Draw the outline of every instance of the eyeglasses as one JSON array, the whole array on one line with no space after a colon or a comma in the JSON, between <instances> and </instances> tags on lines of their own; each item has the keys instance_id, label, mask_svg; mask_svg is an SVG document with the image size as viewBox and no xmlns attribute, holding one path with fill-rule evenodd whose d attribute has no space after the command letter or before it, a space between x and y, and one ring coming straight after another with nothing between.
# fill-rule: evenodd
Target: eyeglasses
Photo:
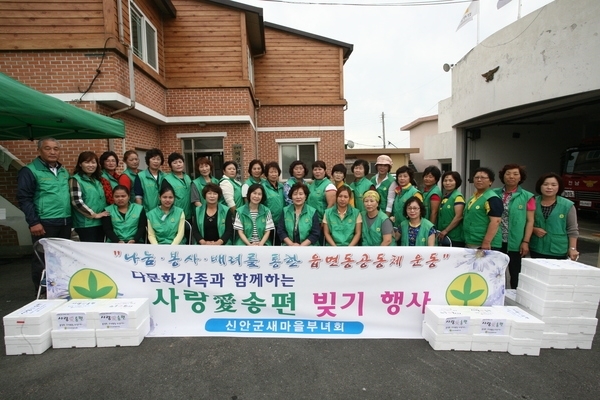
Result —
<instances>
[{"instance_id":1,"label":"eyeglasses","mask_svg":"<svg viewBox=\"0 0 600 400\"><path fill-rule=\"evenodd\" d=\"M407 210L410 211L419 211L420 209L420 207L407 207Z\"/></svg>"},{"instance_id":2,"label":"eyeglasses","mask_svg":"<svg viewBox=\"0 0 600 400\"><path fill-rule=\"evenodd\" d=\"M474 178L472 179L477 180L486 180L490 178L486 176L474 176Z\"/></svg>"}]
</instances>

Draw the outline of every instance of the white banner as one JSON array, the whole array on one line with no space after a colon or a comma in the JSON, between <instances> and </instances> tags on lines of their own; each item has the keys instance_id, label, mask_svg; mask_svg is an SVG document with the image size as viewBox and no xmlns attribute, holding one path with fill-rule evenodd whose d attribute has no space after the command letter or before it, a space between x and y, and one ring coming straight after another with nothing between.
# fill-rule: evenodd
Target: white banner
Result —
<instances>
[{"instance_id":1,"label":"white banner","mask_svg":"<svg viewBox=\"0 0 600 400\"><path fill-rule=\"evenodd\" d=\"M150 299L151 331L148 336L228 336L316 338L420 338L424 309L427 304L454 304L476 306L504 305L505 273L508 257L500 252L444 247L275 247L154 245L94 243L83 243L57 239L41 239L45 251L49 298L134 298L145 297Z\"/></svg>"}]
</instances>

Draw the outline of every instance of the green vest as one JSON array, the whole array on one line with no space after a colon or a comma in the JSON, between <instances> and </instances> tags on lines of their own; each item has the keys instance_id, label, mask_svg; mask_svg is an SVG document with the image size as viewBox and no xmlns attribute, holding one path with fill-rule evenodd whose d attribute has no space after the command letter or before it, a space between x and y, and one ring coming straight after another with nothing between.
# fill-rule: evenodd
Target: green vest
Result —
<instances>
[{"instance_id":1,"label":"green vest","mask_svg":"<svg viewBox=\"0 0 600 400\"><path fill-rule=\"evenodd\" d=\"M241 193L241 184L237 181L228 177L223 176L220 180L221 183L225 180L229 180L231 182L234 192L234 198L233 198L235 205L236 209L242 207L244 204L244 200ZM221 202L224 205L228 207L224 199L222 199Z\"/></svg>"},{"instance_id":2,"label":"green vest","mask_svg":"<svg viewBox=\"0 0 600 400\"><path fill-rule=\"evenodd\" d=\"M327 222L330 233L337 246L348 246L354 237L357 218L361 214L357 209L349 206L347 208L346 214L344 219L341 219L337 211L337 207L335 206L325 210L324 218ZM325 245L329 245L327 241Z\"/></svg>"},{"instance_id":3,"label":"green vest","mask_svg":"<svg viewBox=\"0 0 600 400\"><path fill-rule=\"evenodd\" d=\"M103 212L107 205L104 191L101 182L93 178L77 173L72 177L78 182L80 190L82 194L82 201L95 213ZM85 228L99 226L101 225L101 219L93 219L87 218L76 210L74 208L72 212L73 218L73 228Z\"/></svg>"},{"instance_id":4,"label":"green vest","mask_svg":"<svg viewBox=\"0 0 600 400\"><path fill-rule=\"evenodd\" d=\"M118 206L113 204L105 208L109 212L114 232L119 239L125 242L133 240L137 232L139 219L144 207L138 204L130 204L124 218L118 210ZM107 242L111 242L110 241L107 237Z\"/></svg>"},{"instance_id":5,"label":"green vest","mask_svg":"<svg viewBox=\"0 0 600 400\"><path fill-rule=\"evenodd\" d=\"M218 203L217 208L217 225L219 237L222 237L225 231L227 214L229 212L229 208L226 206ZM196 223L202 237L206 236L204 230L204 219L206 212L206 203L202 203L201 207L197 207L195 211L196 219ZM231 244L231 240L226 243L222 243L225 245Z\"/></svg>"},{"instance_id":6,"label":"green vest","mask_svg":"<svg viewBox=\"0 0 600 400\"><path fill-rule=\"evenodd\" d=\"M332 182L327 178L319 180L314 180L309 187L310 195L305 203L313 207L317 210L319 221L322 221L324 213L327 208L327 202L326 198L325 191L327 187Z\"/></svg>"},{"instance_id":7,"label":"green vest","mask_svg":"<svg viewBox=\"0 0 600 400\"><path fill-rule=\"evenodd\" d=\"M364 193L370 189L373 184L370 180L363 176L359 181L355 181L350 184L350 186L354 193L355 206L360 212L364 211L364 207L363 198ZM387 194L386 196L386 203L387 201Z\"/></svg>"},{"instance_id":8,"label":"green vest","mask_svg":"<svg viewBox=\"0 0 600 400\"><path fill-rule=\"evenodd\" d=\"M418 189L411 184L406 187L402 188L401 192L396 194L393 205L392 210L392 214L395 218L394 225L398 227L402 221L406 219L404 215L404 206L407 200L412 197L419 193Z\"/></svg>"},{"instance_id":9,"label":"green vest","mask_svg":"<svg viewBox=\"0 0 600 400\"><path fill-rule=\"evenodd\" d=\"M423 191L423 202L425 207L426 213L425 218L429 220L431 215L431 199L432 195L437 194L440 198L441 199L442 198L442 194L441 190L437 184L436 184L428 191L427 192Z\"/></svg>"},{"instance_id":10,"label":"green vest","mask_svg":"<svg viewBox=\"0 0 600 400\"><path fill-rule=\"evenodd\" d=\"M254 223L250 215L250 211L248 205L243 205L240 209L236 210L243 227L243 232L249 241L252 236ZM266 222L269 210L263 204L259 204L258 210L258 214L255 221L259 240L262 240L266 230ZM237 236L234 245L245 245L245 243ZM271 245L271 241L268 239L265 245Z\"/></svg>"},{"instance_id":11,"label":"green vest","mask_svg":"<svg viewBox=\"0 0 600 400\"><path fill-rule=\"evenodd\" d=\"M466 244L475 245L480 245L485 237L490 221L485 209L485 203L490 198L495 197L499 197L492 189L488 189L472 204L470 208L468 206L470 199L465 205L463 222L464 234ZM497 248L501 248L502 244L501 228L499 226L496 234L492 240L491 247Z\"/></svg>"},{"instance_id":12,"label":"green vest","mask_svg":"<svg viewBox=\"0 0 600 400\"><path fill-rule=\"evenodd\" d=\"M123 174L127 175L129 178L133 188L133 183L134 183L136 178L138 174L134 172L128 168L126 168L123 172ZM132 197L134 197L133 195Z\"/></svg>"},{"instance_id":13,"label":"green vest","mask_svg":"<svg viewBox=\"0 0 600 400\"><path fill-rule=\"evenodd\" d=\"M429 233L431 229L434 225L428 220L422 217L421 222L415 243L415 246L428 246L428 241ZM405 219L401 222L400 227L401 233L400 246L409 246L409 236L408 231L409 225L409 221Z\"/></svg>"},{"instance_id":14,"label":"green vest","mask_svg":"<svg viewBox=\"0 0 600 400\"><path fill-rule=\"evenodd\" d=\"M368 217L366 211L362 211L362 217L363 221L362 226L362 246L380 246L383 239L381 229L383 223L388 217L384 212L380 210L371 227L368 227L367 221ZM395 242L393 238L392 239L390 246Z\"/></svg>"},{"instance_id":15,"label":"green vest","mask_svg":"<svg viewBox=\"0 0 600 400\"><path fill-rule=\"evenodd\" d=\"M455 216L455 202L457 197L463 195L458 190L454 190L448 197L443 197L440 203L440 207L438 213L438 220L437 225L440 231L445 229L451 223ZM447 235L452 241L464 242L463 227L463 220L461 220L457 226L450 231Z\"/></svg>"},{"instance_id":16,"label":"green vest","mask_svg":"<svg viewBox=\"0 0 600 400\"><path fill-rule=\"evenodd\" d=\"M534 227L538 227L543 229L547 232L542 239L533 234L530 240L530 249L535 252L546 255L557 256L567 256L569 244L567 233L567 217L570 210L574 203L560 196L557 196L556 205L546 220L543 216L541 202L541 196L536 196L536 207L534 221Z\"/></svg>"},{"instance_id":17,"label":"green vest","mask_svg":"<svg viewBox=\"0 0 600 400\"><path fill-rule=\"evenodd\" d=\"M379 207L384 212L387 204L387 200L388 192L389 188L394 181L394 177L389 173L387 179L382 182L376 189L376 190L380 196ZM377 186L377 178L378 174L377 174L371 178L371 183L375 186Z\"/></svg>"},{"instance_id":18,"label":"green vest","mask_svg":"<svg viewBox=\"0 0 600 400\"><path fill-rule=\"evenodd\" d=\"M179 227L179 223L183 210L176 206L172 206L169 212L163 220L164 212L159 206L147 213L147 218L155 233L158 244L171 244L177 235Z\"/></svg>"},{"instance_id":19,"label":"green vest","mask_svg":"<svg viewBox=\"0 0 600 400\"><path fill-rule=\"evenodd\" d=\"M254 184L259 184L264 185L264 184L266 180L267 179L261 178L257 181L251 176L249 178L248 177L244 183L244 185L246 185L249 187Z\"/></svg>"},{"instance_id":20,"label":"green vest","mask_svg":"<svg viewBox=\"0 0 600 400\"><path fill-rule=\"evenodd\" d=\"M204 204L205 200L204 196L203 196L202 192L207 183L208 183L203 176L200 176L192 181L192 182L196 187L197 188L201 204ZM219 180L214 177L210 176L210 182L219 185Z\"/></svg>"},{"instance_id":21,"label":"green vest","mask_svg":"<svg viewBox=\"0 0 600 400\"><path fill-rule=\"evenodd\" d=\"M527 202L533 197L533 193L524 190L519 186L515 192L512 195L509 201L508 208L508 251L519 251L524 237L527 218ZM502 188L493 189L498 196L502 199L504 193ZM502 229L502 224L499 228L500 232Z\"/></svg>"},{"instance_id":22,"label":"green vest","mask_svg":"<svg viewBox=\"0 0 600 400\"><path fill-rule=\"evenodd\" d=\"M137 178L140 180L143 191L143 197L142 202L146 213L154 209L160 205L160 201L159 194L161 185L164 178L164 173L159 170L158 173L157 180L153 177L149 170L145 170L140 172Z\"/></svg>"},{"instance_id":23,"label":"green vest","mask_svg":"<svg viewBox=\"0 0 600 400\"><path fill-rule=\"evenodd\" d=\"M69 178L69 172L63 167L58 168L56 176L38 157L26 166L31 170L35 178L36 184L36 189L33 200L36 213L41 220L60 218L67 218L71 217L70 191L68 182Z\"/></svg>"},{"instance_id":24,"label":"green vest","mask_svg":"<svg viewBox=\"0 0 600 400\"><path fill-rule=\"evenodd\" d=\"M102 178L106 179L110 184L113 189L119 184L118 180L116 179L105 170L102 170Z\"/></svg>"},{"instance_id":25,"label":"green vest","mask_svg":"<svg viewBox=\"0 0 600 400\"><path fill-rule=\"evenodd\" d=\"M299 216L298 224L299 242L300 243L307 239L310 234L312 227L313 217L317 210L313 207L307 204L305 204ZM283 211L283 215L285 226L285 228L289 238L293 241L294 237L295 217L295 209L294 205L284 207ZM286 244L282 242L282 246ZM311 245L315 245L318 243L314 243Z\"/></svg>"},{"instance_id":26,"label":"green vest","mask_svg":"<svg viewBox=\"0 0 600 400\"><path fill-rule=\"evenodd\" d=\"M266 198L265 205L270 209L275 226L281 217L285 203L283 195L283 185L279 181L276 188L269 182L265 180L263 184L264 190L265 188Z\"/></svg>"},{"instance_id":27,"label":"green vest","mask_svg":"<svg viewBox=\"0 0 600 400\"><path fill-rule=\"evenodd\" d=\"M175 205L183 210L185 215L185 219L191 219L192 215L191 194L191 178L185 172L182 179L171 173L164 175L164 179L172 186L175 196Z\"/></svg>"}]
</instances>

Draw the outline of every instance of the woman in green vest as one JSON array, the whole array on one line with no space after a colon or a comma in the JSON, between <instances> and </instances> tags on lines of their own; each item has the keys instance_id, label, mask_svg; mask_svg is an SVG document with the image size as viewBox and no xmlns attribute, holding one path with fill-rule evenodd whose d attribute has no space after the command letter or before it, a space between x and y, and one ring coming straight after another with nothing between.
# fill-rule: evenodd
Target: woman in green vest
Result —
<instances>
[{"instance_id":1,"label":"woman in green vest","mask_svg":"<svg viewBox=\"0 0 600 400\"><path fill-rule=\"evenodd\" d=\"M330 208L325 211L323 222L323 229L326 245L331 246L356 246L360 241L362 229L362 217L358 209L350 206L350 201L352 194L351 190L347 185L343 185L338 188L336 195L336 206Z\"/></svg>"},{"instance_id":2,"label":"woman in green vest","mask_svg":"<svg viewBox=\"0 0 600 400\"><path fill-rule=\"evenodd\" d=\"M570 259L576 261L580 255L577 249L578 228L576 211L573 202L558 195L564 191L564 185L560 176L554 173L548 173L539 178L534 189L540 195L536 197L536 207L534 215L534 226L530 244L530 251L532 258Z\"/></svg>"},{"instance_id":3,"label":"woman in green vest","mask_svg":"<svg viewBox=\"0 0 600 400\"><path fill-rule=\"evenodd\" d=\"M405 202L404 209L404 218L399 225L399 229L396 234L396 240L400 246L436 246L436 230L433 224L425 218L425 208L423 202L416 196L410 198Z\"/></svg>"},{"instance_id":4,"label":"woman in green vest","mask_svg":"<svg viewBox=\"0 0 600 400\"><path fill-rule=\"evenodd\" d=\"M146 151L145 160L149 169L139 172L134 183L135 202L142 205L147 214L151 210L159 206L159 193L164 178L164 174L160 169L164 162L164 156L161 150L156 148Z\"/></svg>"},{"instance_id":5,"label":"woman in green vest","mask_svg":"<svg viewBox=\"0 0 600 400\"><path fill-rule=\"evenodd\" d=\"M313 180L309 187L310 191L310 195L307 200L307 204L311 206L317 210L319 221L322 221L325 210L335 205L336 193L336 187L331 182L326 173L326 163L320 160L316 160L312 165L312 176Z\"/></svg>"},{"instance_id":6,"label":"woman in green vest","mask_svg":"<svg viewBox=\"0 0 600 400\"><path fill-rule=\"evenodd\" d=\"M521 258L529 253L529 244L531 239L534 223L534 215L536 207L534 195L521 187L527 176L524 167L517 164L506 164L499 172L499 178L504 186L494 190L503 201L503 213L501 218L500 227L502 238L502 252L509 256L508 272L510 276L510 289L516 289L518 285L518 278L521 271Z\"/></svg>"},{"instance_id":7,"label":"woman in green vest","mask_svg":"<svg viewBox=\"0 0 600 400\"><path fill-rule=\"evenodd\" d=\"M104 231L102 225L101 218L109 215L105 209L107 205L103 188L100 181L101 173L98 158L95 153L88 151L80 153L75 169L73 177L69 180L71 203L72 207L73 226L78 234L81 242L104 242Z\"/></svg>"},{"instance_id":8,"label":"woman in green vest","mask_svg":"<svg viewBox=\"0 0 600 400\"><path fill-rule=\"evenodd\" d=\"M233 224L233 228L236 233L235 245L259 246L268 245L272 245L269 239L271 232L275 229L270 210L264 205L266 198L264 187L259 183L253 183L248 189L247 196L247 203L237 210L235 219Z\"/></svg>"},{"instance_id":9,"label":"woman in green vest","mask_svg":"<svg viewBox=\"0 0 600 400\"><path fill-rule=\"evenodd\" d=\"M377 170L375 175L370 180L379 194L380 198L380 209L385 211L389 207L391 212L391 205L388 201L390 188L394 183L394 179L391 173L390 174L393 164L391 157L385 155L381 155L377 158L375 166Z\"/></svg>"},{"instance_id":10,"label":"woman in green vest","mask_svg":"<svg viewBox=\"0 0 600 400\"><path fill-rule=\"evenodd\" d=\"M501 232L499 228L501 218L503 210L502 200L491 188L495 175L491 169L484 167L475 169L473 179L475 192L466 205L463 215L463 230L465 238L466 247L500 251L502 243Z\"/></svg>"},{"instance_id":11,"label":"woman in green vest","mask_svg":"<svg viewBox=\"0 0 600 400\"><path fill-rule=\"evenodd\" d=\"M462 179L460 175L457 171L448 171L443 174L441 179L444 190L443 197L439 206L437 227L439 231L438 238L438 243L442 244L446 236L451 240L452 246L457 247L464 247L463 222L463 214L465 205L465 201L463 196L458 189L462 183Z\"/></svg>"},{"instance_id":12,"label":"woman in green vest","mask_svg":"<svg viewBox=\"0 0 600 400\"><path fill-rule=\"evenodd\" d=\"M278 180L281 174L281 170L277 162L270 162L265 165L265 169L267 178L263 184L265 189L266 199L265 204L270 210L274 223L278 224L282 214L285 202L283 192L283 184ZM271 239L274 245L279 246L281 242L278 235L272 230Z\"/></svg>"},{"instance_id":13,"label":"woman in green vest","mask_svg":"<svg viewBox=\"0 0 600 400\"><path fill-rule=\"evenodd\" d=\"M147 218L142 206L134 203L130 203L130 192L128 188L119 184L113 189L112 196L115 202L105 209L110 215L102 218L102 223L107 242L132 244L135 243L143 243L146 235Z\"/></svg>"},{"instance_id":14,"label":"woman in green vest","mask_svg":"<svg viewBox=\"0 0 600 400\"><path fill-rule=\"evenodd\" d=\"M438 185L441 175L440 169L436 166L432 165L424 169L423 174L423 203L425 207L425 218L435 225L437 224L438 211L442 196L442 192Z\"/></svg>"},{"instance_id":15,"label":"woman in green vest","mask_svg":"<svg viewBox=\"0 0 600 400\"><path fill-rule=\"evenodd\" d=\"M284 187L284 198L286 205L290 205L293 203L291 198L289 194L291 187L298 182L305 183L305 178L308 174L308 167L304 162L300 160L296 160L290 164L288 172L289 172L290 178L285 182Z\"/></svg>"},{"instance_id":16,"label":"woman in green vest","mask_svg":"<svg viewBox=\"0 0 600 400\"><path fill-rule=\"evenodd\" d=\"M166 185L159 192L159 196L160 205L154 209L147 213L147 217L148 241L152 244L164 244L177 245L181 244L185 234L185 216L182 209L174 205L175 201L175 195L172 188Z\"/></svg>"},{"instance_id":17,"label":"woman in green vest","mask_svg":"<svg viewBox=\"0 0 600 400\"><path fill-rule=\"evenodd\" d=\"M124 174L119 174L117 171L119 160L117 154L112 151L106 151L99 157L99 161L102 171L101 183L102 183L105 194L106 200L108 204L113 204L112 189L118 185L126 186L129 189L131 189L132 183L128 176Z\"/></svg>"},{"instance_id":18,"label":"woman in green vest","mask_svg":"<svg viewBox=\"0 0 600 400\"><path fill-rule=\"evenodd\" d=\"M376 190L370 190L364 193L363 198L364 210L361 214L362 218L362 246L392 246L393 226L391 221L384 211L379 210L380 196Z\"/></svg>"},{"instance_id":19,"label":"woman in green vest","mask_svg":"<svg viewBox=\"0 0 600 400\"><path fill-rule=\"evenodd\" d=\"M175 152L170 154L167 159L171 172L165 175L162 183L164 186L167 182L174 191L175 197L175 205L183 210L185 215L185 219L191 222L192 218L192 214L191 191L192 181L189 175L185 173L185 165L183 155Z\"/></svg>"},{"instance_id":20,"label":"woman in green vest","mask_svg":"<svg viewBox=\"0 0 600 400\"><path fill-rule=\"evenodd\" d=\"M405 165L397 169L396 174L396 180L390 188L387 203L388 206L386 212L391 218L395 227L399 227L399 225L405 218L404 211L404 207L407 200L412 197L417 197L422 201L422 196L416 186L414 179L414 171L409 167Z\"/></svg>"},{"instance_id":21,"label":"woman in green vest","mask_svg":"<svg viewBox=\"0 0 600 400\"><path fill-rule=\"evenodd\" d=\"M345 186L349 188L351 195L350 200L348 204L352 207L355 207L355 201L353 191L351 187L346 183L347 169L344 164L340 163L333 166L331 170L331 182L335 185L336 189ZM337 192L336 194L336 202L337 200Z\"/></svg>"},{"instance_id":22,"label":"woman in green vest","mask_svg":"<svg viewBox=\"0 0 600 400\"><path fill-rule=\"evenodd\" d=\"M191 188L191 201L195 207L200 207L205 201L202 195L203 190L207 183L219 184L219 180L213 176L213 164L211 160L206 157L200 157L195 162L197 174L197 178L193 180Z\"/></svg>"},{"instance_id":23,"label":"woman in green vest","mask_svg":"<svg viewBox=\"0 0 600 400\"><path fill-rule=\"evenodd\" d=\"M129 177L131 182L132 186L137 176L140 171L139 166L140 161L137 152L134 150L129 150L124 153L123 159L123 163L124 161L126 167L123 173ZM131 186L130 191L134 188Z\"/></svg>"},{"instance_id":24,"label":"woman in green vest","mask_svg":"<svg viewBox=\"0 0 600 400\"><path fill-rule=\"evenodd\" d=\"M310 194L308 187L303 182L296 182L290 189L289 196L292 201L291 205L285 207L277 228L277 232L283 244L289 246L308 246L318 244L320 233L320 223L316 209L305 203Z\"/></svg>"},{"instance_id":25,"label":"woman in green vest","mask_svg":"<svg viewBox=\"0 0 600 400\"><path fill-rule=\"evenodd\" d=\"M228 207L232 212L244 205L241 188L241 183L235 179L239 168L237 163L233 161L228 161L223 164L223 176L219 183L223 193L222 203Z\"/></svg>"},{"instance_id":26,"label":"woman in green vest","mask_svg":"<svg viewBox=\"0 0 600 400\"><path fill-rule=\"evenodd\" d=\"M196 208L194 220L192 224L195 243L202 245L226 245L231 244L231 239L233 235L232 218L233 213L224 205L220 203L223 196L221 187L217 184L210 182L203 187L202 195L205 200L201 206Z\"/></svg>"},{"instance_id":27,"label":"woman in green vest","mask_svg":"<svg viewBox=\"0 0 600 400\"><path fill-rule=\"evenodd\" d=\"M352 164L351 171L354 176L354 181L349 185L353 191L354 195L354 203L356 208L360 211L364 211L363 196L365 192L366 192L374 186L370 180L366 177L370 171L370 165L366 160L362 159L358 159Z\"/></svg>"},{"instance_id":28,"label":"woman in green vest","mask_svg":"<svg viewBox=\"0 0 600 400\"><path fill-rule=\"evenodd\" d=\"M250 162L248 169L249 176L243 184L242 187L242 198L247 199L248 190L251 185L256 184L263 184L265 180L263 176L265 172L265 167L262 161L257 159L255 159Z\"/></svg>"}]
</instances>

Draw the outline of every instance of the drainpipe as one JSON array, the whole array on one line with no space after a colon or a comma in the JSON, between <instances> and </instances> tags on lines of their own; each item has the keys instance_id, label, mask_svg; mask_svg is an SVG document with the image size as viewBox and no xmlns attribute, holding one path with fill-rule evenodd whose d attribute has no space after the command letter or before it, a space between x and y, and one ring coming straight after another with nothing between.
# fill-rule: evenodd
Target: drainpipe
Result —
<instances>
[{"instance_id":1,"label":"drainpipe","mask_svg":"<svg viewBox=\"0 0 600 400\"><path fill-rule=\"evenodd\" d=\"M123 20L122 1L118 0L119 5L118 6L118 19L119 37L119 41L121 44L125 44L124 41L124 35Z\"/></svg>"},{"instance_id":2,"label":"drainpipe","mask_svg":"<svg viewBox=\"0 0 600 400\"><path fill-rule=\"evenodd\" d=\"M259 143L258 134L259 136L258 127L258 111L260 108L260 100L256 99L257 106L254 108L255 120L255 125L256 129L255 136L255 159L260 159L259 146L258 148Z\"/></svg>"}]
</instances>

